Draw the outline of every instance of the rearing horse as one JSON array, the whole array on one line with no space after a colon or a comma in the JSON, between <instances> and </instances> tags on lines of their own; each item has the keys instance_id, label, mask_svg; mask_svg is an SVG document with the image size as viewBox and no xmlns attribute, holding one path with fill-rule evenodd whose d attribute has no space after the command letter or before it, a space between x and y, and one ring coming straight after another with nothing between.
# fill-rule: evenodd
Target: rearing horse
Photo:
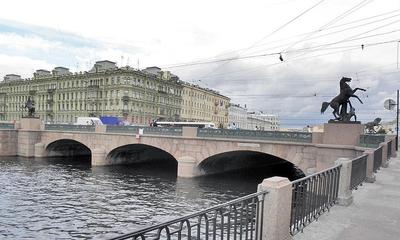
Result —
<instances>
[{"instance_id":1,"label":"rearing horse","mask_svg":"<svg viewBox=\"0 0 400 240\"><path fill-rule=\"evenodd\" d=\"M324 113L328 106L330 106L334 109L333 114L336 120L343 120L344 117L347 113L347 103L351 104L349 100L350 97L353 97L357 99L362 103L363 103L359 97L354 94L357 90L366 91L365 89L360 88L356 88L353 90L347 83L347 82L351 82L351 78L343 77L340 81L340 94L331 100L331 102L323 102L322 105L321 109L321 113ZM339 113L339 111L341 105L341 109Z\"/></svg>"}]
</instances>

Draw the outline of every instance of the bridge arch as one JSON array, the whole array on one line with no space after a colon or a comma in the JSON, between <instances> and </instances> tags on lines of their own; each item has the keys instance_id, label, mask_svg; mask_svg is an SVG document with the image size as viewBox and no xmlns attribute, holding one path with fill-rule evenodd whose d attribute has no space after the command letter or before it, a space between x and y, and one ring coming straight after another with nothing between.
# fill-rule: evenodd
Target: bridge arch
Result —
<instances>
[{"instance_id":1,"label":"bridge arch","mask_svg":"<svg viewBox=\"0 0 400 240\"><path fill-rule=\"evenodd\" d=\"M165 150L155 146L146 144L138 143L133 143L119 146L109 151L106 157L106 161L111 165L117 165L140 164L155 164L164 166L165 165L173 166L176 170L178 162L174 156L170 153Z\"/></svg>"},{"instance_id":2,"label":"bridge arch","mask_svg":"<svg viewBox=\"0 0 400 240\"><path fill-rule=\"evenodd\" d=\"M87 156L91 156L92 152L90 148L81 142L71 139L59 139L49 143L45 146L46 156L51 157L70 157Z\"/></svg>"},{"instance_id":3,"label":"bridge arch","mask_svg":"<svg viewBox=\"0 0 400 240\"><path fill-rule=\"evenodd\" d=\"M227 172L237 172L250 174L254 175L255 174L265 177L274 176L280 176L287 177L292 180L305 176L304 172L301 169L291 162L274 155L258 151L250 150L237 150L235 151L229 151L216 154L208 157L199 163L197 167L201 175L206 175Z\"/></svg>"}]
</instances>

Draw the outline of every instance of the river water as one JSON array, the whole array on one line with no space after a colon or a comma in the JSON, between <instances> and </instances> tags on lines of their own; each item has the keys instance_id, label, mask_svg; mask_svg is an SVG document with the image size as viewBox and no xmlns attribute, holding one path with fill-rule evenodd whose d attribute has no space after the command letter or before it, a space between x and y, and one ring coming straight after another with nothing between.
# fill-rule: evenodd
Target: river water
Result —
<instances>
[{"instance_id":1,"label":"river water","mask_svg":"<svg viewBox=\"0 0 400 240\"><path fill-rule=\"evenodd\" d=\"M255 192L260 179L250 174L220 175L189 179L176 178L176 166L156 168L150 165L103 167L91 167L88 161L73 161L69 159L31 159L16 157L0 157L0 239L105 239L168 220Z\"/></svg>"}]
</instances>

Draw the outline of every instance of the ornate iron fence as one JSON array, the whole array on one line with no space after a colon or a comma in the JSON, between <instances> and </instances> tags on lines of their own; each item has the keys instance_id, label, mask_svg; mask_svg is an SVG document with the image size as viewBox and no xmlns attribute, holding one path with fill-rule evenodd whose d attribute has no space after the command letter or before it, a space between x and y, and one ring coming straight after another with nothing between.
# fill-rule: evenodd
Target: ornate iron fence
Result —
<instances>
[{"instance_id":1,"label":"ornate iron fence","mask_svg":"<svg viewBox=\"0 0 400 240\"><path fill-rule=\"evenodd\" d=\"M14 129L15 127L14 128L14 123L0 123L0 129Z\"/></svg>"},{"instance_id":2,"label":"ornate iron fence","mask_svg":"<svg viewBox=\"0 0 400 240\"><path fill-rule=\"evenodd\" d=\"M106 132L117 133L123 133L134 134L138 134L140 126L117 126L107 125L106 130Z\"/></svg>"},{"instance_id":3,"label":"ornate iron fence","mask_svg":"<svg viewBox=\"0 0 400 240\"><path fill-rule=\"evenodd\" d=\"M324 212L329 211L330 207L334 205L338 197L339 182L341 165L339 165L320 172L292 182L292 206L291 217L290 232L292 236L301 231L309 224L320 217Z\"/></svg>"},{"instance_id":4,"label":"ornate iron fence","mask_svg":"<svg viewBox=\"0 0 400 240\"><path fill-rule=\"evenodd\" d=\"M389 160L391 158L392 154L392 146L393 140L390 140L387 144L387 159Z\"/></svg>"},{"instance_id":5,"label":"ornate iron fence","mask_svg":"<svg viewBox=\"0 0 400 240\"><path fill-rule=\"evenodd\" d=\"M178 136L182 136L182 128L180 127L146 127L144 128L144 132L145 134L156 135L169 135Z\"/></svg>"},{"instance_id":6,"label":"ornate iron fence","mask_svg":"<svg viewBox=\"0 0 400 240\"><path fill-rule=\"evenodd\" d=\"M272 131L258 131L250 130L228 129L209 129L199 128L197 132L197 136L200 137L223 138L247 139L266 140L282 141L297 142L303 142L312 143L312 134L307 132L294 132Z\"/></svg>"},{"instance_id":7,"label":"ornate iron fence","mask_svg":"<svg viewBox=\"0 0 400 240\"><path fill-rule=\"evenodd\" d=\"M156 135L165 135L178 136L182 136L182 128L176 127L150 127L130 126L107 126L106 132L117 133L118 133L139 134L139 129L143 129L143 134Z\"/></svg>"},{"instance_id":8,"label":"ornate iron fence","mask_svg":"<svg viewBox=\"0 0 400 240\"><path fill-rule=\"evenodd\" d=\"M367 162L368 155L366 154L363 155L358 157L352 160L351 176L350 185L350 190L357 189L358 186L362 185L366 178Z\"/></svg>"},{"instance_id":9,"label":"ornate iron fence","mask_svg":"<svg viewBox=\"0 0 400 240\"><path fill-rule=\"evenodd\" d=\"M143 240L152 239L189 239L227 239L244 240L261 239L263 217L264 197L268 192L264 191L248 195L220 205L173 220L154 226L145 228L138 231L126 234L118 237L112 238L112 240L130 239L134 240L139 239Z\"/></svg>"},{"instance_id":10,"label":"ornate iron fence","mask_svg":"<svg viewBox=\"0 0 400 240\"><path fill-rule=\"evenodd\" d=\"M79 125L61 124L45 124L45 130L51 130L70 131L75 131L90 132L94 132L95 130L95 126L93 125Z\"/></svg>"},{"instance_id":11,"label":"ornate iron fence","mask_svg":"<svg viewBox=\"0 0 400 240\"><path fill-rule=\"evenodd\" d=\"M373 171L376 173L380 168L382 164L382 151L383 147L382 146L378 148L374 151L374 156Z\"/></svg>"},{"instance_id":12,"label":"ornate iron fence","mask_svg":"<svg viewBox=\"0 0 400 240\"><path fill-rule=\"evenodd\" d=\"M379 144L385 141L385 135L367 134L361 134L360 137L360 146L365 147L371 148L375 148L379 147Z\"/></svg>"}]
</instances>

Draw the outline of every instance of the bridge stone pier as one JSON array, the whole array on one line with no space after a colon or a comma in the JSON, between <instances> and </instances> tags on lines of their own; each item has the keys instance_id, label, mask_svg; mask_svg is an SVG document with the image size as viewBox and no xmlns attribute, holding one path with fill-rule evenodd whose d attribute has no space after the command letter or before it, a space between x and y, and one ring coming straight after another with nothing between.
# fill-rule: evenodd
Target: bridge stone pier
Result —
<instances>
[{"instance_id":1,"label":"bridge stone pier","mask_svg":"<svg viewBox=\"0 0 400 240\"><path fill-rule=\"evenodd\" d=\"M334 141L335 137L327 136L322 133L313 133L311 142L294 142L263 140L199 137L195 128L183 128L181 136L174 136L126 133L114 133L106 132L105 126L98 126L90 131L73 131L45 130L42 124L37 124L38 119L24 119L20 129L8 130L0 130L0 155L17 155L27 157L38 157L57 156L55 152L63 148L62 154L73 155L87 153L91 155L91 166L104 166L125 163L119 159L114 156L122 156L121 149L133 148L138 156L142 153L137 149L146 148L150 151L156 150L176 160L178 177L193 177L208 174L202 167L206 161L225 154L240 152L249 153L259 153L273 156L291 163L307 174L310 174L331 167L338 158L353 158L362 154L366 148L356 146L352 144L345 145ZM77 145L80 151L73 151ZM329 139L329 143L324 143L324 139Z\"/></svg>"}]
</instances>

